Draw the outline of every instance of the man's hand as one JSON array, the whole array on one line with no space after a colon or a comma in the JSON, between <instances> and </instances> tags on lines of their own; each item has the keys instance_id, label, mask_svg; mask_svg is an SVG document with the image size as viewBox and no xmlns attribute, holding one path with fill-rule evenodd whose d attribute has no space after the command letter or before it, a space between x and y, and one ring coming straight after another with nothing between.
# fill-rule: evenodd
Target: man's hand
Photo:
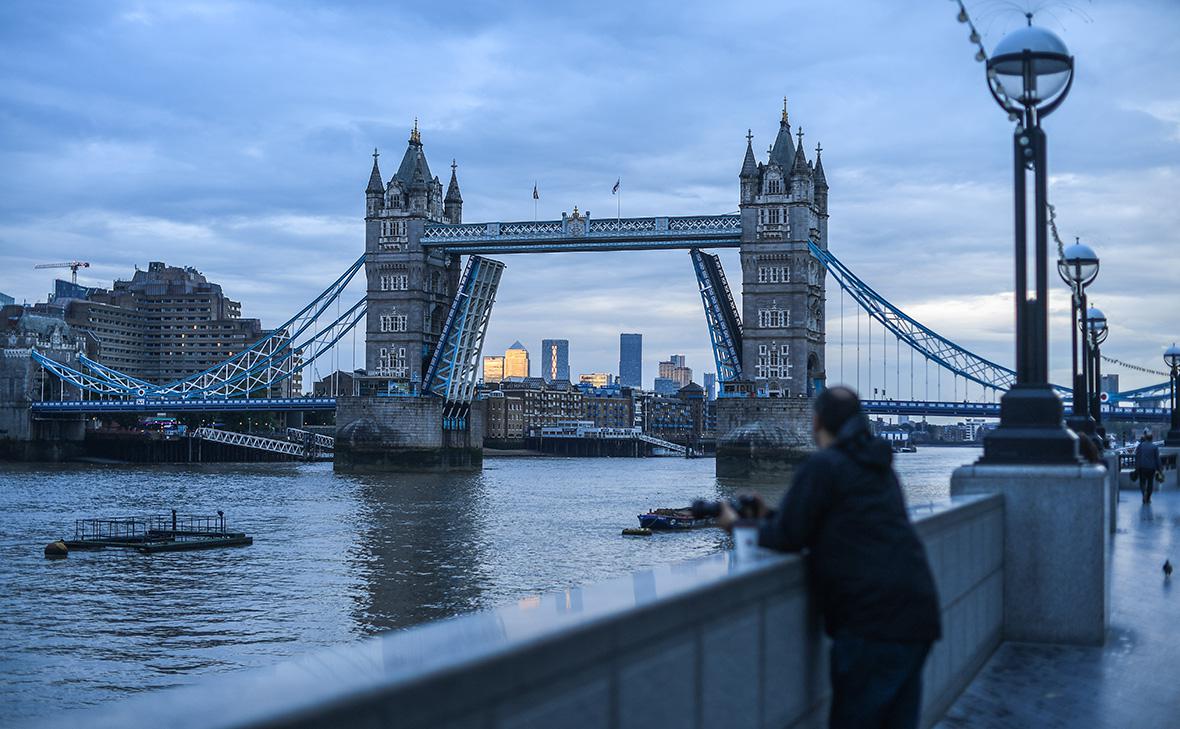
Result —
<instances>
[{"instance_id":1,"label":"man's hand","mask_svg":"<svg viewBox=\"0 0 1180 729\"><path fill-rule=\"evenodd\" d=\"M728 501L720 501L720 512L717 518L717 525L726 531L731 532L734 525L739 518L738 514L731 506Z\"/></svg>"},{"instance_id":2,"label":"man's hand","mask_svg":"<svg viewBox=\"0 0 1180 729\"><path fill-rule=\"evenodd\" d=\"M752 492L747 496L755 502L756 506L756 517L759 519L765 519L770 515L771 509L762 496L756 492Z\"/></svg>"},{"instance_id":3,"label":"man's hand","mask_svg":"<svg viewBox=\"0 0 1180 729\"><path fill-rule=\"evenodd\" d=\"M771 512L763 497L755 491L740 497L739 502L743 504L743 511L747 510L746 504L753 501L753 517L759 519L763 519L769 516ZM738 514L728 501L722 500L720 504L720 512L717 518L717 525L730 532L734 524L744 516Z\"/></svg>"}]
</instances>

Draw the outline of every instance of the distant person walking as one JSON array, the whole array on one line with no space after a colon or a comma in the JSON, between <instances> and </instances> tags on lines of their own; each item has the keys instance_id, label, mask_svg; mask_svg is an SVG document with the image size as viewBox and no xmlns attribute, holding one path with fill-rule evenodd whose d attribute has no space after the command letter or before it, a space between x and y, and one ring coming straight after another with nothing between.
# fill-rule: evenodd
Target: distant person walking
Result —
<instances>
[{"instance_id":1,"label":"distant person walking","mask_svg":"<svg viewBox=\"0 0 1180 729\"><path fill-rule=\"evenodd\" d=\"M1156 473L1161 470L1162 464L1158 448L1152 440L1152 432L1149 428L1145 428L1142 437L1136 447L1135 455L1136 475L1139 481L1143 504L1150 504L1156 480Z\"/></svg>"},{"instance_id":2,"label":"distant person walking","mask_svg":"<svg viewBox=\"0 0 1180 729\"><path fill-rule=\"evenodd\" d=\"M813 433L819 449L799 467L778 511L772 513L758 497L763 517L759 537L759 545L782 551L805 551L812 586L823 613L826 632L831 636L830 673L833 692L828 727L916 729L920 720L922 668L932 643L941 636L939 599L925 551L908 517L900 484L892 466L892 449L886 441L873 435L856 393L848 387L833 387L820 392L814 403ZM728 528L738 516L725 504L718 523Z\"/></svg>"}]
</instances>

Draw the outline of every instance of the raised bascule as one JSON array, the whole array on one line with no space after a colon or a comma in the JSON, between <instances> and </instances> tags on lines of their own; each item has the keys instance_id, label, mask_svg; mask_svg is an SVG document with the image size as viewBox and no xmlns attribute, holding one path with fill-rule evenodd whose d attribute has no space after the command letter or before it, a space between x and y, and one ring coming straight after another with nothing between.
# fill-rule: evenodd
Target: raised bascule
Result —
<instances>
[{"instance_id":1,"label":"raised bascule","mask_svg":"<svg viewBox=\"0 0 1180 729\"><path fill-rule=\"evenodd\" d=\"M382 174L376 149L365 195L365 247L363 255L315 299L267 337L200 374L170 383L151 383L128 376L85 356L22 344L4 349L6 366L29 362L19 381L40 384L42 398L30 397L32 415L48 419L99 412L265 410L294 412L327 408L336 410L335 464L338 469L411 470L475 469L482 463L483 413L476 386L483 340L506 264L494 257L523 253L687 250L698 282L721 391L717 403L717 475L743 477L779 474L811 449L810 397L825 386L825 300L828 274L885 331L930 363L986 390L1002 393L1015 380L1013 371L970 352L914 320L859 278L828 249L828 185L818 144L811 160L804 150L802 128L792 133L785 102L777 133L764 161L757 158L750 133L740 170L738 214L597 219L574 208L559 220L465 223L455 161L446 190L430 169L416 121L397 171L387 180ZM366 323L364 375L354 378L353 392L333 398L271 398L266 391L322 357L362 321ZM990 415L995 403L931 402L867 400L874 413ZM737 248L741 264L741 311L718 258L709 249ZM1167 396L1167 383L1116 395L1145 405ZM348 285L363 271L367 293L355 302L343 301ZM34 366L57 377L51 388L30 373ZM1158 408L1139 408L1132 414L1159 418Z\"/></svg>"}]
</instances>

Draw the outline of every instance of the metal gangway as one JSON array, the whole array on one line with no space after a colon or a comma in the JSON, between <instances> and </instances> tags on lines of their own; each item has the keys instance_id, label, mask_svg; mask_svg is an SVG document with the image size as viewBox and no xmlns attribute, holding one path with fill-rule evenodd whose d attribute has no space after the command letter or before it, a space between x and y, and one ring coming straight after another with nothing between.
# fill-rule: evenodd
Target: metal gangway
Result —
<instances>
[{"instance_id":1,"label":"metal gangway","mask_svg":"<svg viewBox=\"0 0 1180 729\"><path fill-rule=\"evenodd\" d=\"M323 451L334 451L334 437L316 433L302 429L291 427L287 427L287 437L289 441L301 444L309 444Z\"/></svg>"},{"instance_id":2,"label":"metal gangway","mask_svg":"<svg viewBox=\"0 0 1180 729\"><path fill-rule=\"evenodd\" d=\"M299 457L305 457L309 455L309 449L304 444L247 434L221 430L207 427L202 427L193 432L193 437L210 441Z\"/></svg>"},{"instance_id":3,"label":"metal gangway","mask_svg":"<svg viewBox=\"0 0 1180 729\"><path fill-rule=\"evenodd\" d=\"M691 455L690 449L675 443L641 433L635 433L633 437L639 440L664 449L683 455Z\"/></svg>"}]
</instances>

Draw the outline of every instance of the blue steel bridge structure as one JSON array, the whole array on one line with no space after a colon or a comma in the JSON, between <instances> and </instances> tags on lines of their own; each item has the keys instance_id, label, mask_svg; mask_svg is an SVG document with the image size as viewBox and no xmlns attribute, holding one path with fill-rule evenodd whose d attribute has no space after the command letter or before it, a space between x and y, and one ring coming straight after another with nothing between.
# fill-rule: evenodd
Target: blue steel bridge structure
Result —
<instances>
[{"instance_id":1,"label":"blue steel bridge structure","mask_svg":"<svg viewBox=\"0 0 1180 729\"><path fill-rule=\"evenodd\" d=\"M335 407L333 398L272 398L273 388L331 352L345 335L364 323L367 377L386 382L379 394L443 399L443 430L463 430L474 397L484 337L505 265L491 256L544 253L686 250L695 272L722 395L742 398L810 395L826 383L826 277L840 285L840 345L842 378L844 302L849 297L868 319L869 385L863 390L872 412L904 414L996 415L996 403L958 401L958 380L976 386L985 400L1009 389L1016 379L1014 370L974 353L908 315L860 278L828 248L828 187L818 144L813 161L804 152L802 128L792 135L785 102L778 131L765 163L757 161L749 133L740 178L738 214L596 218L574 211L558 220L464 223L455 163L444 199L440 181L430 173L416 122L398 172L387 181L380 173L376 149L366 192L365 253L292 317L250 347L198 374L164 384L137 379L85 356L63 362L35 351L30 356L62 383L57 395L32 406L39 413L89 413L126 411L309 410ZM913 358L920 356L924 367L953 374L954 397L943 399L940 376L934 392L915 399ZM880 330L882 372L886 374L887 336L894 340L895 389L872 387L873 324ZM1113 395L1111 408L1127 403L1145 415L1169 395L1167 383ZM742 309L738 306L715 249L738 249L741 259ZM910 399L901 403L901 344L910 349ZM347 290L359 273L367 292L353 301ZM856 341L859 388L860 326Z\"/></svg>"},{"instance_id":2,"label":"blue steel bridge structure","mask_svg":"<svg viewBox=\"0 0 1180 729\"><path fill-rule=\"evenodd\" d=\"M720 383L730 382L741 376L741 318L717 256L704 250L741 247L742 216L733 214L708 216L572 219L535 222L424 225L421 246L469 257L425 380L424 390L461 406L474 398L479 353L503 265L485 256L521 253L688 250L696 273ZM40 401L31 407L41 414L69 413L332 410L334 397L282 398L259 396L329 352L367 313L365 298L338 306L349 284L365 264L363 255L315 298L270 335L201 374L159 385L135 379L82 355L75 364L59 362L35 351L31 354L40 365L82 395L77 398ZM981 392L1003 393L1014 381L1015 371L974 353L917 321L867 284L829 250L811 242L811 253L862 311L897 341L931 364L979 386ZM890 414L998 417L997 402L878 399L866 397L866 408L873 413ZM1163 421L1169 410L1154 405L1169 395L1167 382L1114 395L1104 409L1106 415Z\"/></svg>"}]
</instances>

